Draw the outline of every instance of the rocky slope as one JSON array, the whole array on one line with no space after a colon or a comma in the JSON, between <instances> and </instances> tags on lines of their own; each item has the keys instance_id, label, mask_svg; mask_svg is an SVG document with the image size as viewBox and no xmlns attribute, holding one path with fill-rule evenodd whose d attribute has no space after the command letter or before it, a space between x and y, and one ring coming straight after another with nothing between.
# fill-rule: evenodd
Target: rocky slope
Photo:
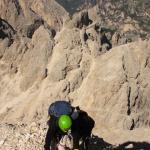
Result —
<instances>
[{"instance_id":1,"label":"rocky slope","mask_svg":"<svg viewBox=\"0 0 150 150\"><path fill-rule=\"evenodd\" d=\"M109 149L118 148L111 145L121 144L126 141L133 141L137 142L141 141L150 142L149 132L150 120L150 84L150 51L149 28L143 29L136 20L129 15L124 18L120 24L111 17L106 21L107 14L97 14L98 6L92 7L88 11L84 10L71 16L67 11L54 0L43 0L38 1L30 0L27 2L23 0L11 0L13 1L2 0L0 4L0 77L0 147L3 149L34 149L42 149L46 129L47 111L49 104L57 99L63 99L70 100L74 106L78 106L87 111L94 119L96 123L93 133L103 138L110 143L107 143L99 139L100 144L94 145L94 137L91 141L91 149L99 149L103 145ZM116 4L108 1L104 6L113 6ZM118 6L117 12L120 14L120 7ZM143 13L143 17L148 16ZM117 17L117 13L113 16Z\"/></svg>"}]
</instances>

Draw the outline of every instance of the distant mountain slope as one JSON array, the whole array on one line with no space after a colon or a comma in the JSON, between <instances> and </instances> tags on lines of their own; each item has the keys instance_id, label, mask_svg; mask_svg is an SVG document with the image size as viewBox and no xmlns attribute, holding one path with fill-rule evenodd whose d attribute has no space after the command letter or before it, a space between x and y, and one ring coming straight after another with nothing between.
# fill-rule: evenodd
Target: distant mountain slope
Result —
<instances>
[{"instance_id":1,"label":"distant mountain slope","mask_svg":"<svg viewBox=\"0 0 150 150\"><path fill-rule=\"evenodd\" d=\"M87 6L92 6L96 5L96 0L56 0L59 4L63 6L70 14L73 14L82 10L85 8L89 7Z\"/></svg>"}]
</instances>

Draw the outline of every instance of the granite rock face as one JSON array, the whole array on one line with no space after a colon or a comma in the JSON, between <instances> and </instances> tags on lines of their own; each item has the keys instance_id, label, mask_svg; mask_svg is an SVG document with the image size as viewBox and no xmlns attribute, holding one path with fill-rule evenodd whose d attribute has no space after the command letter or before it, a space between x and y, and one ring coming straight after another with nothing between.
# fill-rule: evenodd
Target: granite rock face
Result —
<instances>
[{"instance_id":1,"label":"granite rock face","mask_svg":"<svg viewBox=\"0 0 150 150\"><path fill-rule=\"evenodd\" d=\"M47 110L50 103L58 99L63 99L70 100L74 106L80 106L80 108L86 111L92 116L96 123L93 133L104 138L114 144L131 140L140 141L149 141L150 115L150 83L150 44L149 33L140 26L138 21L128 16L126 12L126 16L121 23L110 19L103 19L110 16L105 11L100 14L97 11L98 5L74 14L71 14L55 1L43 0L38 1L31 0L27 1L21 0L1 0L0 5L0 86L0 147L7 149L24 149L26 144L32 149L42 148L46 131ZM116 5L109 2L104 5L112 11ZM118 13L122 7L118 5L117 12L113 12L116 19ZM142 13L144 17L148 16Z\"/></svg>"}]
</instances>

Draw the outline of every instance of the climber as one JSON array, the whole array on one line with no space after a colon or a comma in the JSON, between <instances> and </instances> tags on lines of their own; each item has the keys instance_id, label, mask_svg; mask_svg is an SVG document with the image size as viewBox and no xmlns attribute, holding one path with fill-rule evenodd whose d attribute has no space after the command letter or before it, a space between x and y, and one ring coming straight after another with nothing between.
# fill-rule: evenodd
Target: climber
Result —
<instances>
[{"instance_id":1,"label":"climber","mask_svg":"<svg viewBox=\"0 0 150 150\"><path fill-rule=\"evenodd\" d=\"M72 107L70 103L65 101L56 101L50 105L48 113L50 117L49 121L48 122L49 128L46 135L44 148L46 149L44 150L69 150L73 149L74 150L78 150L79 148L79 142L82 138L82 142L85 146L83 147L87 147L88 143L88 138L90 137L92 129L94 126L94 120L90 117L87 114L87 113L79 109L79 107Z\"/></svg>"},{"instance_id":2,"label":"climber","mask_svg":"<svg viewBox=\"0 0 150 150\"><path fill-rule=\"evenodd\" d=\"M63 101L57 101L53 103L49 106L48 114L50 118L48 121L49 129L48 129L45 141L45 145L44 146L45 150L49 150L51 146L51 148L52 150L59 149L57 148L61 149L59 146L63 144L59 144L57 143L63 143L64 141L62 142L62 137L64 140L63 136L67 137L66 136L66 135L69 136L69 134L72 124L72 118L70 116L71 113L73 108L71 106L69 102Z\"/></svg>"}]
</instances>

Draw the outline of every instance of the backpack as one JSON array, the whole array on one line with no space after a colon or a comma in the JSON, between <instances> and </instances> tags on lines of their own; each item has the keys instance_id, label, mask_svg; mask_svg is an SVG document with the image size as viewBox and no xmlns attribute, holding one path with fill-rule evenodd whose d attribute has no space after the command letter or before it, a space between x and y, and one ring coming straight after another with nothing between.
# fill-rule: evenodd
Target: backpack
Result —
<instances>
[{"instance_id":1,"label":"backpack","mask_svg":"<svg viewBox=\"0 0 150 150\"><path fill-rule=\"evenodd\" d=\"M59 117L62 115L70 115L72 112L73 108L69 102L65 101L57 101L53 103L49 106L48 113L49 116L53 116L58 118Z\"/></svg>"}]
</instances>

